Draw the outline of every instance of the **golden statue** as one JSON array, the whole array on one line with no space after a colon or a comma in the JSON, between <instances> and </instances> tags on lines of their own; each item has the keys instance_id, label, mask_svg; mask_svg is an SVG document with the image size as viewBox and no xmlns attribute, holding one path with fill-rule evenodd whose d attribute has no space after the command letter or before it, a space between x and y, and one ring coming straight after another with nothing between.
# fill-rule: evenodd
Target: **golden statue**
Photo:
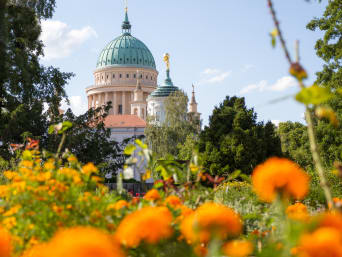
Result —
<instances>
[{"instance_id":1,"label":"golden statue","mask_svg":"<svg viewBox=\"0 0 342 257\"><path fill-rule=\"evenodd\" d=\"M167 70L171 69L170 68L170 56L167 52L165 55L164 53L164 62L165 62L167 66Z\"/></svg>"},{"instance_id":2,"label":"golden statue","mask_svg":"<svg viewBox=\"0 0 342 257\"><path fill-rule=\"evenodd\" d=\"M128 0L125 0L125 11L127 14L128 10Z\"/></svg>"}]
</instances>

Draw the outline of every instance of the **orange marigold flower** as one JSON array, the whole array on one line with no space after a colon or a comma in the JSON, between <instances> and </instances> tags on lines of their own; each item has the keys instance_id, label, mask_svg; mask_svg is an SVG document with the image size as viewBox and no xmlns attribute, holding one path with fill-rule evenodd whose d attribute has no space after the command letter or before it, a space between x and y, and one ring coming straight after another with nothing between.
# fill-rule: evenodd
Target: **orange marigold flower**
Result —
<instances>
[{"instance_id":1,"label":"orange marigold flower","mask_svg":"<svg viewBox=\"0 0 342 257\"><path fill-rule=\"evenodd\" d=\"M128 207L129 205L127 201L123 200L120 200L116 202L114 206L115 211L116 210L119 210L125 207Z\"/></svg>"},{"instance_id":2,"label":"orange marigold flower","mask_svg":"<svg viewBox=\"0 0 342 257\"><path fill-rule=\"evenodd\" d=\"M155 200L159 200L161 197L157 189L150 189L152 190L148 191L144 197L145 200L149 200L150 201Z\"/></svg>"},{"instance_id":3,"label":"orange marigold flower","mask_svg":"<svg viewBox=\"0 0 342 257\"><path fill-rule=\"evenodd\" d=\"M194 247L194 251L196 254L197 255L201 257L203 257L207 256L208 252L208 249L204 244L200 244Z\"/></svg>"},{"instance_id":4,"label":"orange marigold flower","mask_svg":"<svg viewBox=\"0 0 342 257\"><path fill-rule=\"evenodd\" d=\"M342 214L341 214L338 212L327 212L320 216L319 219L320 219L319 224L320 227L329 227L337 229L342 232Z\"/></svg>"},{"instance_id":5,"label":"orange marigold flower","mask_svg":"<svg viewBox=\"0 0 342 257\"><path fill-rule=\"evenodd\" d=\"M304 257L342 257L342 235L340 231L334 228L326 227L322 227L310 234L303 235L300 241L300 244L298 249L299 253L299 256Z\"/></svg>"},{"instance_id":6,"label":"orange marigold flower","mask_svg":"<svg viewBox=\"0 0 342 257\"><path fill-rule=\"evenodd\" d=\"M173 231L171 224L172 220L172 215L170 211L165 207L146 207L141 209L126 216L121 222L116 232L117 237L120 242L127 247L136 247L143 241L151 244L155 244L161 240L169 238L172 235Z\"/></svg>"},{"instance_id":7,"label":"orange marigold flower","mask_svg":"<svg viewBox=\"0 0 342 257\"><path fill-rule=\"evenodd\" d=\"M70 162L76 162L79 160L73 155L70 156L66 159Z\"/></svg>"},{"instance_id":8,"label":"orange marigold flower","mask_svg":"<svg viewBox=\"0 0 342 257\"><path fill-rule=\"evenodd\" d=\"M11 236L5 229L1 228L0 229L0 256L3 257L10 257L11 255L12 247L11 240Z\"/></svg>"},{"instance_id":9,"label":"orange marigold flower","mask_svg":"<svg viewBox=\"0 0 342 257\"><path fill-rule=\"evenodd\" d=\"M48 244L44 243L39 244L35 245L31 248L30 248L24 252L21 256L22 257L43 257L50 256L49 251L51 249L48 249Z\"/></svg>"},{"instance_id":10,"label":"orange marigold flower","mask_svg":"<svg viewBox=\"0 0 342 257\"><path fill-rule=\"evenodd\" d=\"M230 257L245 257L253 253L253 246L251 242L247 241L239 240L233 240L233 241L226 243L223 247L223 252Z\"/></svg>"},{"instance_id":11,"label":"orange marigold flower","mask_svg":"<svg viewBox=\"0 0 342 257\"><path fill-rule=\"evenodd\" d=\"M101 257L123 257L124 255L122 252L118 243L112 240L110 236L103 232L94 228L86 227L77 227L74 228L62 230L56 233L56 234L48 244L47 250L49 254L45 256L58 257L88 257L92 256Z\"/></svg>"},{"instance_id":12,"label":"orange marigold flower","mask_svg":"<svg viewBox=\"0 0 342 257\"><path fill-rule=\"evenodd\" d=\"M98 171L97 167L92 163L89 163L85 165L82 168L82 173L87 174L85 175L90 175L92 173L97 173Z\"/></svg>"},{"instance_id":13,"label":"orange marigold flower","mask_svg":"<svg viewBox=\"0 0 342 257\"><path fill-rule=\"evenodd\" d=\"M20 210L22 206L21 205L18 205L14 206L4 213L3 216L6 217L11 216L15 214Z\"/></svg>"},{"instance_id":14,"label":"orange marigold flower","mask_svg":"<svg viewBox=\"0 0 342 257\"><path fill-rule=\"evenodd\" d=\"M291 205L287 207L286 212L287 216L291 219L301 221L307 221L309 217L307 210L307 208L304 204L300 203L296 203L293 205Z\"/></svg>"},{"instance_id":15,"label":"orange marigold flower","mask_svg":"<svg viewBox=\"0 0 342 257\"><path fill-rule=\"evenodd\" d=\"M172 195L168 196L165 200L165 204L167 204L175 208L178 207L180 207L182 204L182 202L180 198L174 195Z\"/></svg>"},{"instance_id":16,"label":"orange marigold flower","mask_svg":"<svg viewBox=\"0 0 342 257\"><path fill-rule=\"evenodd\" d=\"M290 197L290 196L296 199L300 199L304 198L308 191L309 176L295 163L285 158L280 158L274 157L269 159L264 163L257 166L254 170L252 177L252 179L254 190L261 200L268 202L272 202L276 197L277 193L281 193L285 196Z\"/></svg>"},{"instance_id":17,"label":"orange marigold flower","mask_svg":"<svg viewBox=\"0 0 342 257\"><path fill-rule=\"evenodd\" d=\"M211 238L213 234L219 237L223 240L229 236L236 236L240 234L242 228L242 224L239 215L237 214L231 209L223 205L218 204L214 203L206 203L201 206L192 214L186 217L182 222L180 228L181 232L189 243L207 243Z\"/></svg>"}]
</instances>

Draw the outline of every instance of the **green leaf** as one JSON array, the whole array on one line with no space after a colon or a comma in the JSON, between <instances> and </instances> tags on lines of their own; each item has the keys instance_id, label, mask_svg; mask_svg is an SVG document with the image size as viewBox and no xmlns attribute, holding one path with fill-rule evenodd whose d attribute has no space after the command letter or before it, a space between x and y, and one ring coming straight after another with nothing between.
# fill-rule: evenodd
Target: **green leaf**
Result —
<instances>
[{"instance_id":1,"label":"green leaf","mask_svg":"<svg viewBox=\"0 0 342 257\"><path fill-rule=\"evenodd\" d=\"M124 154L127 155L132 155L135 150L136 150L136 146L131 144L129 145L127 145L124 151Z\"/></svg>"},{"instance_id":2,"label":"green leaf","mask_svg":"<svg viewBox=\"0 0 342 257\"><path fill-rule=\"evenodd\" d=\"M272 37L271 43L273 48L277 47L276 46L276 38L274 37Z\"/></svg>"},{"instance_id":3,"label":"green leaf","mask_svg":"<svg viewBox=\"0 0 342 257\"><path fill-rule=\"evenodd\" d=\"M157 188L156 189L160 188L164 186L162 182L158 182L154 184L153 188Z\"/></svg>"},{"instance_id":4,"label":"green leaf","mask_svg":"<svg viewBox=\"0 0 342 257\"><path fill-rule=\"evenodd\" d=\"M53 134L55 130L55 125L50 125L48 130L48 134Z\"/></svg>"},{"instance_id":5,"label":"green leaf","mask_svg":"<svg viewBox=\"0 0 342 257\"><path fill-rule=\"evenodd\" d=\"M251 179L250 176L244 174L240 174L240 178L241 178L245 181L251 183Z\"/></svg>"},{"instance_id":6,"label":"green leaf","mask_svg":"<svg viewBox=\"0 0 342 257\"><path fill-rule=\"evenodd\" d=\"M68 130L69 129L73 126L72 122L68 121L64 121L62 124L62 129L57 133L61 134Z\"/></svg>"},{"instance_id":7,"label":"green leaf","mask_svg":"<svg viewBox=\"0 0 342 257\"><path fill-rule=\"evenodd\" d=\"M311 104L316 105L322 104L323 103L329 100L334 96L329 89L315 85L312 86L307 88L303 88L296 96L296 100L307 105Z\"/></svg>"},{"instance_id":8,"label":"green leaf","mask_svg":"<svg viewBox=\"0 0 342 257\"><path fill-rule=\"evenodd\" d=\"M141 140L137 139L136 138L135 143L143 149L147 149L147 145L142 142Z\"/></svg>"},{"instance_id":9,"label":"green leaf","mask_svg":"<svg viewBox=\"0 0 342 257\"><path fill-rule=\"evenodd\" d=\"M239 178L240 173L241 175L241 170L236 170L229 176L228 180L229 178L230 181L236 179L238 176Z\"/></svg>"}]
</instances>

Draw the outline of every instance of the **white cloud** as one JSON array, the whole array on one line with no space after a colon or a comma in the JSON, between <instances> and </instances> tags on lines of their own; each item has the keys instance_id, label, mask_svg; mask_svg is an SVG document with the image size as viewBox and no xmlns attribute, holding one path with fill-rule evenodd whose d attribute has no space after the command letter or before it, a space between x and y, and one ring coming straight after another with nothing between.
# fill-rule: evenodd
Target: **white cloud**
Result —
<instances>
[{"instance_id":1,"label":"white cloud","mask_svg":"<svg viewBox=\"0 0 342 257\"><path fill-rule=\"evenodd\" d=\"M45 55L44 59L48 60L68 57L72 52L76 48L92 37L97 37L95 30L89 26L84 27L80 29L70 29L67 24L57 20L43 20L41 26L42 24L42 33L40 37L43 42L45 46L44 51Z\"/></svg>"},{"instance_id":2,"label":"white cloud","mask_svg":"<svg viewBox=\"0 0 342 257\"><path fill-rule=\"evenodd\" d=\"M265 79L256 84L252 84L245 87L240 90L239 94L244 94L249 93L253 91L263 92L264 91L277 91L279 92L284 91L292 87L297 86L297 84L296 80L292 77L288 76L284 76L278 80L274 84L270 85L268 83Z\"/></svg>"},{"instance_id":3,"label":"white cloud","mask_svg":"<svg viewBox=\"0 0 342 257\"><path fill-rule=\"evenodd\" d=\"M289 76L285 76L280 79L273 85L269 87L269 90L274 91L282 91L287 90L287 89L292 87L297 86L297 82L294 78Z\"/></svg>"},{"instance_id":4,"label":"white cloud","mask_svg":"<svg viewBox=\"0 0 342 257\"><path fill-rule=\"evenodd\" d=\"M70 105L67 104L66 101L63 101L61 105L61 109L65 111L69 108L71 108L71 109L75 115L79 115L83 114L87 111L88 107L87 103L83 101L82 97L80 96L71 96L70 98L69 96Z\"/></svg>"},{"instance_id":5,"label":"white cloud","mask_svg":"<svg viewBox=\"0 0 342 257\"><path fill-rule=\"evenodd\" d=\"M220 72L220 70L216 69L209 68L205 69L202 73L202 74L207 75L211 75L216 74Z\"/></svg>"},{"instance_id":6,"label":"white cloud","mask_svg":"<svg viewBox=\"0 0 342 257\"><path fill-rule=\"evenodd\" d=\"M228 78L232 73L232 71L222 71L218 69L214 69L208 68L201 73L206 76L197 84L217 84L222 82Z\"/></svg>"},{"instance_id":7,"label":"white cloud","mask_svg":"<svg viewBox=\"0 0 342 257\"><path fill-rule=\"evenodd\" d=\"M264 80L260 81L260 82L256 84L252 84L245 87L238 93L243 94L244 94L248 93L252 91L257 91L261 92L265 90L266 87L267 89L267 84L269 83L265 80Z\"/></svg>"}]
</instances>

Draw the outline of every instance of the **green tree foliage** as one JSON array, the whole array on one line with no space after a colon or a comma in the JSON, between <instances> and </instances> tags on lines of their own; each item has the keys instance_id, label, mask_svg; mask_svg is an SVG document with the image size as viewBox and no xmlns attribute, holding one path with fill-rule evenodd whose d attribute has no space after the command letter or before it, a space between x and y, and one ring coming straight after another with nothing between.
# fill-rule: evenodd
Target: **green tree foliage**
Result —
<instances>
[{"instance_id":1,"label":"green tree foliage","mask_svg":"<svg viewBox=\"0 0 342 257\"><path fill-rule=\"evenodd\" d=\"M341 25L342 19L342 0L330 0L322 17L313 19L307 26L307 28L314 31L318 29L325 33L324 34L323 38L318 40L315 47L317 55L322 58L325 63L322 71L317 73L317 82L326 86L333 88L340 88L342 85L342 65L341 61L342 57L341 51L342 47L342 29Z\"/></svg>"},{"instance_id":2,"label":"green tree foliage","mask_svg":"<svg viewBox=\"0 0 342 257\"><path fill-rule=\"evenodd\" d=\"M319 143L321 151L321 155L324 163L328 168L332 167L334 161L342 161L342 131L340 126L336 128L327 120L319 120L317 123L317 136ZM329 105L334 109L338 118L341 123L342 119L342 97L337 97L329 101Z\"/></svg>"},{"instance_id":3,"label":"green tree foliage","mask_svg":"<svg viewBox=\"0 0 342 257\"><path fill-rule=\"evenodd\" d=\"M67 136L62 150L67 149L78 157L78 160L82 163L92 162L100 167L102 173L109 173L123 167L125 159L123 152L124 145L120 145L120 143L112 140L110 140L111 130L105 127L103 122L107 115L111 105L107 105L96 109L90 109L85 114L78 116L74 115L70 109L63 115L59 117L61 122L64 121L69 121L74 125L67 132ZM42 147L50 151L56 151L56 145L58 145L61 139L61 135L52 135L47 138L46 141L43 141Z\"/></svg>"},{"instance_id":4,"label":"green tree foliage","mask_svg":"<svg viewBox=\"0 0 342 257\"><path fill-rule=\"evenodd\" d=\"M178 156L180 147L179 145L183 145L186 140L188 135L197 135L199 128L199 120L194 119L188 115L187 111L188 102L188 98L185 93L181 91L174 92L164 101L165 111L165 121L161 124L155 122L153 116L148 123L145 132L146 138L148 143L156 154L158 158L164 158L168 155Z\"/></svg>"},{"instance_id":5,"label":"green tree foliage","mask_svg":"<svg viewBox=\"0 0 342 257\"><path fill-rule=\"evenodd\" d=\"M317 40L315 47L317 55L325 62L322 71L317 73L317 83L331 89L342 89L342 42L342 0L331 0L328 3L322 17L313 19L307 26L307 28L314 31L319 30L324 33L323 37ZM340 127L335 128L330 124L328 120L317 121L317 135L320 145L321 153L324 163L327 167L331 167L334 160L342 160L342 133ZM342 122L342 111L341 96L337 96L326 103L336 112L339 121Z\"/></svg>"},{"instance_id":6,"label":"green tree foliage","mask_svg":"<svg viewBox=\"0 0 342 257\"><path fill-rule=\"evenodd\" d=\"M12 157L9 148L9 143L22 143L23 139L22 135L29 135L39 140L42 148L55 152L60 140L60 136L53 135L49 136L47 132L50 125L68 120L74 124L66 139L65 146L77 156L81 162L86 163L91 161L109 171L115 170L124 163L124 157L121 148L118 143L110 141L110 131L104 127L103 121L110 106L102 107L96 110L90 110L85 115L75 116L69 109L64 115L60 115L59 108L61 101L68 100L64 89L72 74L60 72L58 68L42 66L39 62L43 54L43 44L39 38L41 31L40 19L52 18L56 0L0 0L0 122L0 141L4 144L0 149L0 154L4 159L8 160ZM44 104L48 105L48 111L44 112ZM106 167L103 166L106 161Z\"/></svg>"},{"instance_id":7,"label":"green tree foliage","mask_svg":"<svg viewBox=\"0 0 342 257\"><path fill-rule=\"evenodd\" d=\"M206 126L200 135L199 150L204 153L203 159L205 168L213 174L227 174L239 169L246 174L250 174L255 166L263 161L268 157L281 155L281 151L280 140L275 131L275 126L270 122L265 124L262 122L257 122L257 116L253 109L248 109L245 104L245 99L237 97L227 97L220 105L214 109L212 114L209 119L209 126Z\"/></svg>"},{"instance_id":8,"label":"green tree foliage","mask_svg":"<svg viewBox=\"0 0 342 257\"><path fill-rule=\"evenodd\" d=\"M53 122L54 117L59 115L58 108L61 100L66 98L66 94L64 90L65 85L72 75L71 73L62 73L57 68L51 67L45 67L40 64L39 60L43 55L43 45L39 37L41 33L40 18L46 18L51 17L54 6L54 1L4 1L2 0L0 4L2 7L0 13L0 29L1 33L0 44L0 52L1 56L0 67L0 141L2 141L4 146L1 152L5 154L8 147L8 143L17 143L22 140L21 135L25 132L30 132L33 136L38 137L44 135L47 131L49 120ZM45 102L49 107L49 116L43 113L43 106Z\"/></svg>"},{"instance_id":9,"label":"green tree foliage","mask_svg":"<svg viewBox=\"0 0 342 257\"><path fill-rule=\"evenodd\" d=\"M279 124L278 132L280 137L281 143L282 151L285 156L286 157L291 159L297 163L302 167L306 169L313 169L313 162L310 150L309 140L306 126L298 122L293 122L287 121L289 122L283 122Z\"/></svg>"}]
</instances>

